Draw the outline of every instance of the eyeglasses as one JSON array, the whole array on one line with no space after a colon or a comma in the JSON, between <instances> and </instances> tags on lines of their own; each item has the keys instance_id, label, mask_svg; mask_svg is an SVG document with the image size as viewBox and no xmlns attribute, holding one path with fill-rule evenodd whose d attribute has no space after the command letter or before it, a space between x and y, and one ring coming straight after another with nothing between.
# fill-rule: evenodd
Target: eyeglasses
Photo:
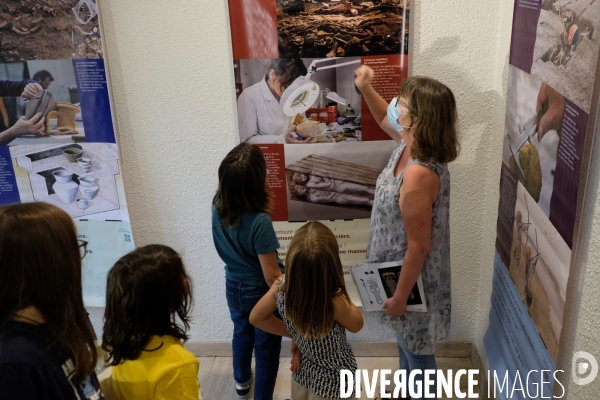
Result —
<instances>
[{"instance_id":1,"label":"eyeglasses","mask_svg":"<svg viewBox=\"0 0 600 400\"><path fill-rule=\"evenodd\" d=\"M409 109L408 105L403 102L400 101L399 97L396 97L396 104L395 106L399 108L402 107L403 107L408 110L410 110ZM403 114L411 116L415 116L411 114L407 112L408 113L401 113Z\"/></svg>"},{"instance_id":2,"label":"eyeglasses","mask_svg":"<svg viewBox=\"0 0 600 400\"><path fill-rule=\"evenodd\" d=\"M83 259L87 253L87 246L88 242L83 240L78 240L79 244L79 250L81 259Z\"/></svg>"}]
</instances>

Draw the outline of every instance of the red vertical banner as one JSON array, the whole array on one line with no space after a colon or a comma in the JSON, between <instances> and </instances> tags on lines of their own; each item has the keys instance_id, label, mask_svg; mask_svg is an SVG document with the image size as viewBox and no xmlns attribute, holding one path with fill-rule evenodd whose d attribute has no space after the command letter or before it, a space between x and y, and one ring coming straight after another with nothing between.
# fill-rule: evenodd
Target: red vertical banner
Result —
<instances>
[{"instance_id":1,"label":"red vertical banner","mask_svg":"<svg viewBox=\"0 0 600 400\"><path fill-rule=\"evenodd\" d=\"M265 157L267 168L267 174L266 183L268 191L274 201L274 211L270 214L273 221L288 221L288 212L286 188L285 158L284 151L284 145L276 144L261 144L259 146Z\"/></svg>"},{"instance_id":2,"label":"red vertical banner","mask_svg":"<svg viewBox=\"0 0 600 400\"><path fill-rule=\"evenodd\" d=\"M242 59L261 58L279 58L277 28L276 2L273 0L228 0L231 32L233 56L234 60Z\"/></svg>"},{"instance_id":3,"label":"red vertical banner","mask_svg":"<svg viewBox=\"0 0 600 400\"><path fill-rule=\"evenodd\" d=\"M408 55L394 55L368 56L361 57L361 64L366 65L372 68L374 72L374 78L371 84L376 91L387 101L389 101L398 95L399 86L403 79L407 78L408 68ZM385 140L389 139L389 135L382 130L379 126L373 115L368 111L368 107L363 97L361 95L361 107L364 111L362 117L362 127L363 125L362 137L364 141Z\"/></svg>"}]
</instances>

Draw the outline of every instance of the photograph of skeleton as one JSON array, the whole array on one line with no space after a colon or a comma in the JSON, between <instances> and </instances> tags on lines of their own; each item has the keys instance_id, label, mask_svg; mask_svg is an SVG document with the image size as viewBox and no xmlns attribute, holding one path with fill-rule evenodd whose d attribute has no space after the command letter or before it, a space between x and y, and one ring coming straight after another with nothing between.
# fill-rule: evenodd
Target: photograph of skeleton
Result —
<instances>
[{"instance_id":1,"label":"photograph of skeleton","mask_svg":"<svg viewBox=\"0 0 600 400\"><path fill-rule=\"evenodd\" d=\"M375 303L379 304L379 305L383 304L383 300L381 294L381 292L376 280L367 278L366 280L366 284L368 287L368 292L372 293Z\"/></svg>"},{"instance_id":2,"label":"photograph of skeleton","mask_svg":"<svg viewBox=\"0 0 600 400\"><path fill-rule=\"evenodd\" d=\"M509 272L549 352L556 362L558 351L558 345L562 328L566 293L570 269L571 250L522 184L518 183Z\"/></svg>"},{"instance_id":3,"label":"photograph of skeleton","mask_svg":"<svg viewBox=\"0 0 600 400\"><path fill-rule=\"evenodd\" d=\"M21 202L37 201L50 203L64 210L75 219L80 218L102 220L129 220L125 202L123 184L120 172L119 160L116 144L98 143L82 143L80 144L54 145L25 145L10 147L11 155Z\"/></svg>"},{"instance_id":4,"label":"photograph of skeleton","mask_svg":"<svg viewBox=\"0 0 600 400\"><path fill-rule=\"evenodd\" d=\"M395 146L394 141L376 141L360 143L311 144L300 146L285 145L286 175L288 199L288 217L289 221L321 220L369 218L374 197L377 178L385 166L389 157Z\"/></svg>"},{"instance_id":5,"label":"photograph of skeleton","mask_svg":"<svg viewBox=\"0 0 600 400\"><path fill-rule=\"evenodd\" d=\"M554 173L556 168L558 148L565 105L565 100L563 96L537 78L513 66L509 65L507 100L505 119L505 133L503 149L503 161L518 178L545 214L550 216L550 205L554 184Z\"/></svg>"},{"instance_id":6,"label":"photograph of skeleton","mask_svg":"<svg viewBox=\"0 0 600 400\"><path fill-rule=\"evenodd\" d=\"M81 110L78 90L72 60L31 60L14 62L0 62L0 83L2 87L0 94L0 145L19 145L73 143L85 142L85 132ZM39 112L43 121L43 132L20 132L14 139L9 134L10 140L3 140L4 134L9 129L18 129L14 126L23 119L29 119ZM22 90L25 85L35 85L37 91L34 96Z\"/></svg>"},{"instance_id":7,"label":"photograph of skeleton","mask_svg":"<svg viewBox=\"0 0 600 400\"><path fill-rule=\"evenodd\" d=\"M383 268L379 268L377 271L384 285L384 290L386 294L387 298L391 298L395 293L399 278L400 277L401 265ZM411 305L414 304L421 304L422 302L419 292L418 288L415 284L408 298L407 304Z\"/></svg>"},{"instance_id":8,"label":"photograph of skeleton","mask_svg":"<svg viewBox=\"0 0 600 400\"><path fill-rule=\"evenodd\" d=\"M234 71L238 101L238 122L240 141L252 143L280 143L295 144L318 143L357 142L362 140L361 113L361 96L354 84L354 72L361 64L360 56L351 58L323 59L294 58L278 59L251 59L234 61Z\"/></svg>"},{"instance_id":9,"label":"photograph of skeleton","mask_svg":"<svg viewBox=\"0 0 600 400\"><path fill-rule=\"evenodd\" d=\"M569 99L589 114L594 79L600 46L600 42L595 30L600 25L600 3L595 0L543 0L538 23L531 73L535 75Z\"/></svg>"},{"instance_id":10,"label":"photograph of skeleton","mask_svg":"<svg viewBox=\"0 0 600 400\"><path fill-rule=\"evenodd\" d=\"M96 4L94 0L4 0L0 5L0 61L85 58L103 58Z\"/></svg>"},{"instance_id":11,"label":"photograph of skeleton","mask_svg":"<svg viewBox=\"0 0 600 400\"><path fill-rule=\"evenodd\" d=\"M295 55L303 57L341 57L390 54L408 54L408 37L410 0L297 0L277 0L277 23L280 57Z\"/></svg>"}]
</instances>

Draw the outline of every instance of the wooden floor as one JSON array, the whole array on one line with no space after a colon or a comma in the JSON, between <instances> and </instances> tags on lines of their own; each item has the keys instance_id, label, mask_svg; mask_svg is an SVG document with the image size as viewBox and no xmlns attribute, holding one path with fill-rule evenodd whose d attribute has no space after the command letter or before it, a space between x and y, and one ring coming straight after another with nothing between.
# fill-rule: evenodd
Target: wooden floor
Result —
<instances>
[{"instance_id":1,"label":"wooden floor","mask_svg":"<svg viewBox=\"0 0 600 400\"><path fill-rule=\"evenodd\" d=\"M232 357L199 357L200 365L199 379L202 387L202 395L204 400L214 400L218 399L229 400L236 400L237 398L233 382L232 371ZM291 373L289 369L291 358L287 358L281 357L274 397L274 400L284 400L290 398ZM390 369L394 371L398 369L398 357L357 357L358 369ZM468 369L473 368L472 361L468 358L441 358L437 357L437 369L447 370L451 369L455 371L459 369ZM463 391L466 391L466 377L462 376L461 387ZM368 399L365 394L363 384L363 391L361 399Z\"/></svg>"}]
</instances>

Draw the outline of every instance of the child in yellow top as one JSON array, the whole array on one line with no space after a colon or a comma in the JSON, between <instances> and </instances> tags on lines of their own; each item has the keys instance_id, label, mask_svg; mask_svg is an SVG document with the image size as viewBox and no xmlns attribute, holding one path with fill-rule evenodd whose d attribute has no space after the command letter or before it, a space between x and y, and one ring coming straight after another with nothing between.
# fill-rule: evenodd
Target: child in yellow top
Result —
<instances>
[{"instance_id":1,"label":"child in yellow top","mask_svg":"<svg viewBox=\"0 0 600 400\"><path fill-rule=\"evenodd\" d=\"M102 348L109 353L109 362L112 367L112 387L117 398L121 400L141 399L148 400L196 400L200 398L200 386L197 379L199 364L193 354L184 348L182 342L188 339L189 320L188 316L191 306L191 283L179 255L169 247L161 245L149 245L137 249L122 257L114 266L108 274L104 332ZM184 327L176 323L176 315Z\"/></svg>"}]
</instances>

